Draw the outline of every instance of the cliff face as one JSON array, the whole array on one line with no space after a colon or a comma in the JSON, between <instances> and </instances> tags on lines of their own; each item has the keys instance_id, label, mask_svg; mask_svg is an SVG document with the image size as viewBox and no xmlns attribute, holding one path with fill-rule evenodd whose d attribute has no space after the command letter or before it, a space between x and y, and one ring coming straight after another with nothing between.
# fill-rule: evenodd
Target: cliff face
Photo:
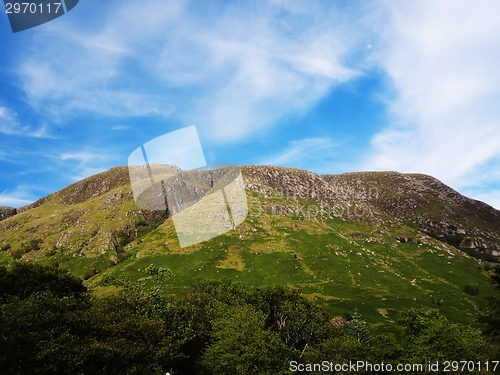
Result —
<instances>
[{"instance_id":1,"label":"cliff face","mask_svg":"<svg viewBox=\"0 0 500 375\"><path fill-rule=\"evenodd\" d=\"M483 203L467 198L430 176L389 172L350 173L338 175L320 175L306 171L287 168L260 166L246 166L241 168L253 217L264 211L284 216L307 217L310 222L320 222L335 218L381 227L388 223L416 228L422 232L474 255L484 254L500 256L500 212ZM134 201L127 167L116 167L73 184L30 205L19 209L0 208L0 247L10 250L3 255L27 259L36 259L60 252L77 256L92 257L111 252L110 257L116 261L126 244L140 237L165 222L168 212L141 210ZM187 171L167 183L166 190L173 184L181 185L187 183L192 187L187 191L193 199L197 200L224 181L220 172ZM27 245L31 241L38 241L34 249ZM173 199L184 199L173 194ZM247 226L254 225L247 221Z\"/></svg>"},{"instance_id":2,"label":"cliff face","mask_svg":"<svg viewBox=\"0 0 500 375\"><path fill-rule=\"evenodd\" d=\"M1 221L15 215L17 213L17 209L15 208L2 206L1 208L0 206L0 221Z\"/></svg>"},{"instance_id":3,"label":"cliff face","mask_svg":"<svg viewBox=\"0 0 500 375\"><path fill-rule=\"evenodd\" d=\"M327 175L323 176L334 188L341 190L345 189L370 191L372 194L361 194L355 197L359 201L367 202L379 211L408 225L418 227L421 231L461 249L478 251L496 256L500 256L500 211L482 202L465 197L433 177L419 174L404 174L393 172L350 173L339 175Z\"/></svg>"}]
</instances>

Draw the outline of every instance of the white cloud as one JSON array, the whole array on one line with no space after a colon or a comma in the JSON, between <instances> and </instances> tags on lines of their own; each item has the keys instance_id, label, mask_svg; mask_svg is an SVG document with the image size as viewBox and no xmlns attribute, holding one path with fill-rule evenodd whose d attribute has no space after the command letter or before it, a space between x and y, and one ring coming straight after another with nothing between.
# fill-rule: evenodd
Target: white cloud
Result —
<instances>
[{"instance_id":1,"label":"white cloud","mask_svg":"<svg viewBox=\"0 0 500 375\"><path fill-rule=\"evenodd\" d=\"M29 136L30 132L29 127L20 124L17 113L6 107L0 106L0 133L11 135L18 135Z\"/></svg>"},{"instance_id":2,"label":"white cloud","mask_svg":"<svg viewBox=\"0 0 500 375\"><path fill-rule=\"evenodd\" d=\"M89 152L75 152L71 153L64 153L60 154L59 158L64 161L67 160L76 160L82 163L87 163L91 161L98 160L105 160L109 158L109 155L105 154Z\"/></svg>"},{"instance_id":3,"label":"white cloud","mask_svg":"<svg viewBox=\"0 0 500 375\"><path fill-rule=\"evenodd\" d=\"M18 114L14 111L4 106L0 106L0 133L8 135L13 135L26 137L39 138L53 138L53 136L49 134L48 130L46 126L42 126L38 128L33 128L29 126L24 125L20 122Z\"/></svg>"},{"instance_id":4,"label":"white cloud","mask_svg":"<svg viewBox=\"0 0 500 375\"><path fill-rule=\"evenodd\" d=\"M311 170L318 173L333 173L339 163L339 157L337 153L337 147L342 143L336 143L328 138L308 138L304 139L291 141L285 149L275 155L261 161L259 164L268 165L287 166Z\"/></svg>"},{"instance_id":5,"label":"white cloud","mask_svg":"<svg viewBox=\"0 0 500 375\"><path fill-rule=\"evenodd\" d=\"M95 152L83 151L78 151L76 152L70 152L62 153L56 157L63 162L60 166L61 170L68 170L68 176L73 181L78 181L90 176L104 171L108 168L110 161L114 159L116 155Z\"/></svg>"},{"instance_id":6,"label":"white cloud","mask_svg":"<svg viewBox=\"0 0 500 375\"><path fill-rule=\"evenodd\" d=\"M168 115L171 111L161 97L152 94L143 89L132 90L128 87L113 87L113 80L116 73L110 65L119 64L111 59L107 61L95 51L83 51L75 46L67 48L75 54L69 57L67 62L55 60L48 56L37 57L29 56L20 64L18 73L31 103L39 112L50 114L52 119L64 122L67 119L77 115L82 111L113 117L127 116ZM77 56L83 52L88 56L81 59L79 63L72 63L68 60L80 60ZM57 55L55 49L52 54Z\"/></svg>"},{"instance_id":7,"label":"white cloud","mask_svg":"<svg viewBox=\"0 0 500 375\"><path fill-rule=\"evenodd\" d=\"M483 167L500 156L500 71L497 66L500 59L500 3L496 1L424 1L385 2L384 20L378 22L381 48L374 52L374 60L385 70L393 85L393 97L389 107L392 123L372 139L372 148L362 169L389 169L428 173L459 189L480 185L492 178Z\"/></svg>"},{"instance_id":8,"label":"white cloud","mask_svg":"<svg viewBox=\"0 0 500 375\"><path fill-rule=\"evenodd\" d=\"M211 83L214 90L201 98L191 110L184 115L188 123L194 123L200 126L204 135L216 140L229 141L241 138L274 124L284 118L303 113L316 103L333 87L351 78L357 74L354 70L346 67L343 60L355 43L355 33L349 34L342 23L327 23L328 17L321 17L318 12L330 13L331 9L320 8L300 14L303 24L292 21L279 23L274 14L277 9L265 7L265 11L256 15L249 12L245 9L234 9L212 30L201 32L202 37L191 42L195 51L198 46L205 46L207 59L210 63L210 69L205 73L207 78L214 73L218 81Z\"/></svg>"},{"instance_id":9,"label":"white cloud","mask_svg":"<svg viewBox=\"0 0 500 375\"><path fill-rule=\"evenodd\" d=\"M82 112L91 112L98 115L131 117L152 115L167 116L172 112L165 97L158 92L153 93L149 85L155 82L155 77L150 75L145 83L144 78L147 72L141 71L139 62L143 57L153 58L157 46L152 39L153 31L161 32L160 25L166 26L170 18L177 15L180 2L143 1L139 4L125 3L103 4L99 14L108 21L96 27L92 23L99 19L95 17L96 4L87 7L79 6L79 12L83 7L89 13L88 18L83 26L65 19L61 22L48 24L44 33L37 34L33 39L28 52L21 55L17 64L17 74L23 88L28 96L30 104L41 112L50 114L53 119L63 121ZM140 40L150 41L141 46ZM123 65L132 65L128 69Z\"/></svg>"},{"instance_id":10,"label":"white cloud","mask_svg":"<svg viewBox=\"0 0 500 375\"><path fill-rule=\"evenodd\" d=\"M7 108L0 105L0 132L6 134L19 134L23 129L18 125L17 115Z\"/></svg>"},{"instance_id":11,"label":"white cloud","mask_svg":"<svg viewBox=\"0 0 500 375\"><path fill-rule=\"evenodd\" d=\"M48 112L56 119L63 119L81 110L107 116L172 116L180 123L197 125L205 139L228 141L242 138L274 124L285 117L302 113L313 105L333 87L357 74L355 69L347 68L344 61L360 36L348 26L349 22L338 15L333 23L329 16L336 10L331 5L292 7L288 4L262 2L257 6L244 3L215 5L216 10L183 1L149 0L122 4L107 15L107 22L94 28L80 29L66 21L57 24L52 31L38 35L28 53L20 57L18 72L22 85L30 100L41 112Z\"/></svg>"},{"instance_id":12,"label":"white cloud","mask_svg":"<svg viewBox=\"0 0 500 375\"><path fill-rule=\"evenodd\" d=\"M28 187L24 186L19 186L13 189L4 190L0 192L0 206L15 207L21 207L27 205L31 203L35 200L35 197Z\"/></svg>"}]
</instances>

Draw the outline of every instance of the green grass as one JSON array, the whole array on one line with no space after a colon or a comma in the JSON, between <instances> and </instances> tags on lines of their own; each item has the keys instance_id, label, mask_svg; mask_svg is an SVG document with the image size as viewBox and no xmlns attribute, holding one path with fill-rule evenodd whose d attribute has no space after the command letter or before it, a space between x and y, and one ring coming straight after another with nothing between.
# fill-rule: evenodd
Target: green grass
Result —
<instances>
[{"instance_id":1,"label":"green grass","mask_svg":"<svg viewBox=\"0 0 500 375\"><path fill-rule=\"evenodd\" d=\"M286 285L296 288L328 309L332 315L341 315L357 308L367 321L381 328L387 327L403 308L424 306L437 307L454 322L473 323L479 311L485 306L487 297L493 294L488 278L478 267L477 261L429 237L430 246L416 243L401 243L395 238L378 231L369 225L335 220L320 224L311 222L310 229L290 230L295 224L302 228L307 224L302 220L278 216L272 218L265 217L254 225L245 224L247 228L215 238L181 254L174 253L166 246L158 250L158 254L138 258L134 256L105 271L104 274L119 276L129 275L133 279L138 279L144 275L140 271L150 264L170 268L175 276L168 282L167 293L179 293L189 287L195 280L227 278L257 287L273 285ZM220 268L220 264L229 256L228 249L237 247L240 261L244 264L244 269ZM166 238L168 230L161 227L147 235L152 239L143 238L142 243L170 243L172 239ZM464 293L463 288L466 284L478 286L480 293L474 296ZM403 234L417 238L418 234L413 228L399 228ZM89 286L100 289L101 275L88 281ZM282 235L270 235L268 225L261 224L273 220L272 231ZM383 243L364 241L371 237L378 237ZM134 251L142 251L140 245L133 244ZM433 298L439 300L439 306L433 303Z\"/></svg>"},{"instance_id":2,"label":"green grass","mask_svg":"<svg viewBox=\"0 0 500 375\"><path fill-rule=\"evenodd\" d=\"M422 234L415 228L393 222L382 225L357 223L338 219L314 218L309 220L299 215L282 216L256 211L258 201L265 199L257 193L249 193L250 206L254 207L245 221L237 230L188 248L181 249L178 244L172 220L167 221L124 247L126 258L118 258L114 251L94 252L91 244L98 244L98 239L91 237L92 231L99 230L94 223L100 223L106 232L139 218L132 215L127 217L126 212L135 210L131 201L107 211L94 209L106 203L106 196L72 206L54 205L51 211L44 206L25 212L18 217L20 228L45 228L49 236L48 245L67 230L50 226L51 219L79 211L88 213L81 216L81 221L88 220L78 235L89 244L82 248L84 255L59 248L54 255L41 257L37 260L44 264L59 265L77 276L88 279L85 284L97 294L116 293L119 289L102 284L104 276L127 277L135 281L144 276L143 269L151 264L169 268L174 274L166 287L166 293L180 293L200 279L229 279L246 283L252 286L287 285L298 289L305 295L326 307L332 315L341 315L357 308L366 320L381 328L388 327L399 311L407 307L430 306L437 307L451 320L471 324L486 304L486 298L494 293L487 277L478 267L478 262L449 246ZM37 238L38 234L25 231L12 245L14 249L30 239ZM464 285L478 286L479 293L473 296L463 292ZM0 264L11 261L9 251L0 251ZM272 196L272 204L286 204L286 200L278 196ZM413 238L413 242L402 243L397 240L398 236ZM113 193L121 192L118 187Z\"/></svg>"}]
</instances>

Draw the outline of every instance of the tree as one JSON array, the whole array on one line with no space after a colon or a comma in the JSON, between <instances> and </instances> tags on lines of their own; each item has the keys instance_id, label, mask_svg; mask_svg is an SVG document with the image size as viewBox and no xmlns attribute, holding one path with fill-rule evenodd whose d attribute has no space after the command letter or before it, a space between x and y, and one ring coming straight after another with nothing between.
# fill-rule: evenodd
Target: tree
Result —
<instances>
[{"instance_id":1,"label":"tree","mask_svg":"<svg viewBox=\"0 0 500 375\"><path fill-rule=\"evenodd\" d=\"M82 335L82 326L83 316L89 305L89 300L85 298L72 296L58 297L47 291L32 294L24 299L14 299L10 302L1 306L0 323L0 366L3 374L10 374L29 373L33 374L54 373L71 373L78 362L84 341Z\"/></svg>"},{"instance_id":2,"label":"tree","mask_svg":"<svg viewBox=\"0 0 500 375\"><path fill-rule=\"evenodd\" d=\"M281 287L270 287L256 290L255 289L251 303L266 315L266 322L268 327L279 334L284 343L289 347L295 350L299 356L306 348L321 342L326 339L332 334L333 328L329 323L328 317L325 311L304 298L297 290L292 290Z\"/></svg>"},{"instance_id":3,"label":"tree","mask_svg":"<svg viewBox=\"0 0 500 375\"><path fill-rule=\"evenodd\" d=\"M492 347L485 339L480 330L464 325L449 322L437 309L419 308L413 308L403 312L399 322L402 326L406 338L405 349L407 354L405 359L409 362L420 363L431 361L458 360L465 358L472 361L487 360L488 354L492 352Z\"/></svg>"},{"instance_id":4,"label":"tree","mask_svg":"<svg viewBox=\"0 0 500 375\"><path fill-rule=\"evenodd\" d=\"M491 297L488 298L488 306L485 312L481 316L479 320L487 325L484 330L485 334L498 344L500 341L500 298L497 294L497 296ZM500 266L496 266L491 276L491 281L496 291L500 293Z\"/></svg>"},{"instance_id":5,"label":"tree","mask_svg":"<svg viewBox=\"0 0 500 375\"><path fill-rule=\"evenodd\" d=\"M354 340L360 344L366 345L370 345L371 339L372 339L368 329L365 321L361 319L361 315L356 308L352 316L352 320L348 324L347 328L347 332Z\"/></svg>"},{"instance_id":6,"label":"tree","mask_svg":"<svg viewBox=\"0 0 500 375\"><path fill-rule=\"evenodd\" d=\"M160 296L163 289L168 280L174 276L171 270L165 267L160 267L150 264L141 271L146 275L136 280L132 280L129 275L112 276L106 275L103 280L103 285L114 285L122 288L123 294L130 295L134 295L138 298L148 299Z\"/></svg>"},{"instance_id":7,"label":"tree","mask_svg":"<svg viewBox=\"0 0 500 375\"><path fill-rule=\"evenodd\" d=\"M265 314L248 305L228 309L225 315L213 322L214 335L214 342L205 350L202 360L204 371L210 374L239 374L243 375L250 374L274 374L285 373L288 367L287 359L291 358L287 354L287 349L277 333L265 328Z\"/></svg>"},{"instance_id":8,"label":"tree","mask_svg":"<svg viewBox=\"0 0 500 375\"><path fill-rule=\"evenodd\" d=\"M86 292L86 288L80 279L70 275L67 271L62 269L28 263L14 263L10 270L4 267L0 267L0 303L4 303L14 297L24 299L38 292L48 292L55 296L59 297L82 294Z\"/></svg>"}]
</instances>

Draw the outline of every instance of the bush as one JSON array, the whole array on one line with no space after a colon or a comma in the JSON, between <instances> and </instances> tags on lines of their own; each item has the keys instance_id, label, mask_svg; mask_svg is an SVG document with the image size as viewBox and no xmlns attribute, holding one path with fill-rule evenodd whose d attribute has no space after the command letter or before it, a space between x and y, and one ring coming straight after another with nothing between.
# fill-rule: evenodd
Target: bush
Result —
<instances>
[{"instance_id":1,"label":"bush","mask_svg":"<svg viewBox=\"0 0 500 375\"><path fill-rule=\"evenodd\" d=\"M473 296L478 294L479 292L479 290L477 286L469 285L465 285L463 288L463 290L465 293Z\"/></svg>"},{"instance_id":2,"label":"bush","mask_svg":"<svg viewBox=\"0 0 500 375\"><path fill-rule=\"evenodd\" d=\"M35 239L31 240L21 246L21 250L25 252L23 253L27 253L31 251L36 251L40 250L40 245L41 245L43 241L40 239Z\"/></svg>"},{"instance_id":3,"label":"bush","mask_svg":"<svg viewBox=\"0 0 500 375\"><path fill-rule=\"evenodd\" d=\"M37 251L41 249L40 245L41 245L43 241L39 239L34 239L27 242L22 243L20 248L16 251L11 252L14 259L20 259L23 255L28 253L32 251Z\"/></svg>"},{"instance_id":4,"label":"bush","mask_svg":"<svg viewBox=\"0 0 500 375\"><path fill-rule=\"evenodd\" d=\"M84 293L87 289L82 284L80 279L72 276L65 270L32 264L26 263L15 263L11 269L0 268L0 302L7 301L15 297L21 299L25 299L34 294L42 292L48 292L57 297L67 296Z\"/></svg>"},{"instance_id":5,"label":"bush","mask_svg":"<svg viewBox=\"0 0 500 375\"><path fill-rule=\"evenodd\" d=\"M485 360L492 352L493 348L487 341L478 329L468 326L450 322L442 315L438 309L418 308L413 308L405 311L400 315L399 324L403 327L404 337L404 357L399 359L411 363L423 363L426 359L431 358L437 361L440 360L467 358L472 361Z\"/></svg>"},{"instance_id":6,"label":"bush","mask_svg":"<svg viewBox=\"0 0 500 375\"><path fill-rule=\"evenodd\" d=\"M480 269L484 271L489 271L493 269L494 269L495 265L493 263L487 262L481 262L479 266L479 270Z\"/></svg>"},{"instance_id":7,"label":"bush","mask_svg":"<svg viewBox=\"0 0 500 375\"><path fill-rule=\"evenodd\" d=\"M460 246L465 237L465 235L459 234L455 234L453 235L445 235L444 237L444 241L453 246L457 248L460 248Z\"/></svg>"},{"instance_id":8,"label":"bush","mask_svg":"<svg viewBox=\"0 0 500 375\"><path fill-rule=\"evenodd\" d=\"M11 247L12 246L8 243L4 245L3 244L0 248L0 251L6 251L10 249Z\"/></svg>"}]
</instances>

